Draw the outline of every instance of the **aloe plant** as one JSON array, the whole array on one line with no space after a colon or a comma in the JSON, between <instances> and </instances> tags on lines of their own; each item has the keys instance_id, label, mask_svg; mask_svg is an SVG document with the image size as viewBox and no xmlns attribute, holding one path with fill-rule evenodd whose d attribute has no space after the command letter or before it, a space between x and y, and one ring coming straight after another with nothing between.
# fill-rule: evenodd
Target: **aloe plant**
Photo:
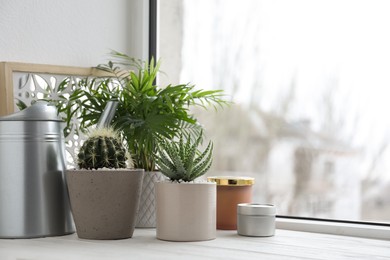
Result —
<instances>
[{"instance_id":1,"label":"aloe plant","mask_svg":"<svg viewBox=\"0 0 390 260\"><path fill-rule=\"evenodd\" d=\"M213 145L210 141L205 149L202 153L198 148L202 139L202 132L200 132L194 142L188 134L185 141L181 133L180 138L179 142L168 141L165 139L160 140L157 150L158 152L155 157L156 159L156 163L162 173L172 181L185 182L189 182L205 174L210 168L212 164L212 155Z\"/></svg>"}]
</instances>

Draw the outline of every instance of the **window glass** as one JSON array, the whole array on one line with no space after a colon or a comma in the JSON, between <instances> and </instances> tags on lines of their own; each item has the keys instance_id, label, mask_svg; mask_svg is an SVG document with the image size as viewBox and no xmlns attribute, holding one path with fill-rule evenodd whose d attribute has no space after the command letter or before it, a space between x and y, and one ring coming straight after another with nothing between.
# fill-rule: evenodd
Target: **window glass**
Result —
<instances>
[{"instance_id":1,"label":"window glass","mask_svg":"<svg viewBox=\"0 0 390 260\"><path fill-rule=\"evenodd\" d=\"M348 1L344 0L295 1L229 0L172 0L159 2L158 39L158 55L161 59L164 73L160 77L159 84L192 82L202 89L222 89L234 103L231 107L220 110L196 111L199 121L205 126L207 137L214 141L214 163L209 175L235 175L255 177L254 201L261 203L275 203L280 215L365 221L390 222L390 119L388 115L390 108L390 2L375 0Z\"/></svg>"}]
</instances>

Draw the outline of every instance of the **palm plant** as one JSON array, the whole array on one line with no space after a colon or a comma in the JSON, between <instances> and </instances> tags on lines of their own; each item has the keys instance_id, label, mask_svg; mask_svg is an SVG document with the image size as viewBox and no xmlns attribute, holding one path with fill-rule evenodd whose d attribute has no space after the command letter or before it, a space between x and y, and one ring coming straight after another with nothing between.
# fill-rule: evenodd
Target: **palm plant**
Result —
<instances>
[{"instance_id":1,"label":"palm plant","mask_svg":"<svg viewBox=\"0 0 390 260\"><path fill-rule=\"evenodd\" d=\"M190 135L186 136L186 141L184 141L183 135L180 136L180 140L177 142L170 142L166 140L162 140L159 142L156 157L156 163L162 173L172 181L183 182L189 182L205 174L211 166L212 162L212 156L213 144L209 142L205 150L202 152L198 150L202 137L202 133L201 131L193 143Z\"/></svg>"},{"instance_id":2,"label":"palm plant","mask_svg":"<svg viewBox=\"0 0 390 260\"><path fill-rule=\"evenodd\" d=\"M148 64L131 58L124 54L117 52L112 52L113 56L116 60L104 65L99 65L98 68L110 73L111 77L80 80L74 88L74 92L68 97L56 103L59 111L65 113L68 127L72 122L71 118L77 115L80 122L79 127L81 131L86 131L88 127L95 125L98 121L108 101L116 99L119 103L112 125L115 129L120 131L128 145L129 150L133 157L134 167L152 171L156 169L154 154L156 154L157 140L163 138L171 140L178 137L183 133L193 135L200 134L201 128L196 119L189 111L191 106L200 106L206 108L211 104L215 108L229 103L223 99L222 90L196 90L194 85L187 84L171 85L160 87L155 84L160 65L160 62L155 63L153 59Z\"/></svg>"}]
</instances>

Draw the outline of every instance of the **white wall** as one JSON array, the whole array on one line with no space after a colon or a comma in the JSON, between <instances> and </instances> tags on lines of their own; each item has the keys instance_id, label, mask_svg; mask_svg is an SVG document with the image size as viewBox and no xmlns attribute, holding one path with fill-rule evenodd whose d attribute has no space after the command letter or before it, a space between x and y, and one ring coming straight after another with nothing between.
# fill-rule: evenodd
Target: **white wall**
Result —
<instances>
[{"instance_id":1,"label":"white wall","mask_svg":"<svg viewBox=\"0 0 390 260\"><path fill-rule=\"evenodd\" d=\"M12 61L49 64L79 66L92 66L106 62L109 58L108 54L111 49L127 53L131 56L143 59L147 58L148 42L148 1L140 0L30 0L26 1L18 0L0 0L0 61Z\"/></svg>"}]
</instances>

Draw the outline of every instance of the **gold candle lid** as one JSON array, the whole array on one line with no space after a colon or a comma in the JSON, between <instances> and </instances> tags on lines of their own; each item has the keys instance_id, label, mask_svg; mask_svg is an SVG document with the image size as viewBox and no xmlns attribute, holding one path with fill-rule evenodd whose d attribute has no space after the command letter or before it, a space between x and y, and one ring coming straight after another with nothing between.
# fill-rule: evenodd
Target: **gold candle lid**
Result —
<instances>
[{"instance_id":1,"label":"gold candle lid","mask_svg":"<svg viewBox=\"0 0 390 260\"><path fill-rule=\"evenodd\" d=\"M254 183L254 178L250 177L246 177L230 176L215 176L211 177L207 177L208 181L215 182L218 184L216 185L229 186L244 186L253 185Z\"/></svg>"}]
</instances>

